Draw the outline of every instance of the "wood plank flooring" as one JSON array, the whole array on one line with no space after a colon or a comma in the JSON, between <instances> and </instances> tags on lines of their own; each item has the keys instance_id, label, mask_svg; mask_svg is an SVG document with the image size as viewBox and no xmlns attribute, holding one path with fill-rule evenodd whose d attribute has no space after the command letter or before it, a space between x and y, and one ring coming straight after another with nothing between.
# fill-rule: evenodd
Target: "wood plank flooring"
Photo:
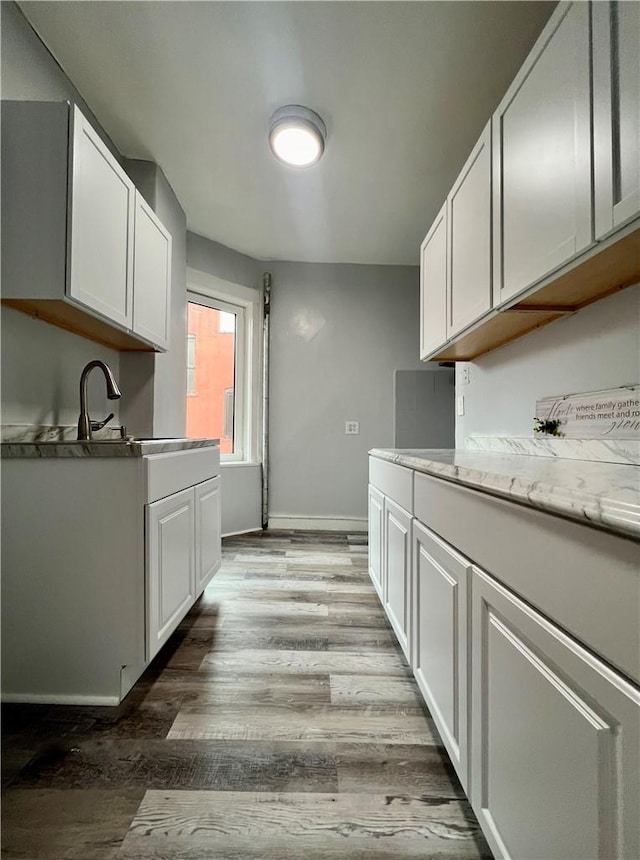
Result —
<instances>
[{"instance_id":1,"label":"wood plank flooring","mask_svg":"<svg viewBox=\"0 0 640 860\"><path fill-rule=\"evenodd\" d=\"M223 540L223 567L154 662L119 708L6 705L3 709L2 857L26 860L143 860L293 860L443 858L470 859L492 857L368 578L366 536L331 533L274 532Z\"/></svg>"}]
</instances>

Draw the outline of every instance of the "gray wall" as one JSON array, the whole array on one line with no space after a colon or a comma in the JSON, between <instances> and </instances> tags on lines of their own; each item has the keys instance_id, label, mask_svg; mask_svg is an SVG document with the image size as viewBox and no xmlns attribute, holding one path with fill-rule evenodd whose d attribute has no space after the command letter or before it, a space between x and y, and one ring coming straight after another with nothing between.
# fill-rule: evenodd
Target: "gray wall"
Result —
<instances>
[{"instance_id":1,"label":"gray wall","mask_svg":"<svg viewBox=\"0 0 640 860\"><path fill-rule=\"evenodd\" d=\"M78 384L83 366L95 357L107 362L119 378L119 353L10 309L2 308L1 319L2 395L2 423L34 423L75 424L79 413ZM0 6L2 99L73 100L79 103L95 125L95 120L79 94L35 34L13 2L2 2ZM98 416L107 403L97 378L91 381L91 407ZM109 411L114 411L118 417L118 401L109 402ZM113 144L96 124L103 137L114 153Z\"/></svg>"},{"instance_id":2,"label":"gray wall","mask_svg":"<svg viewBox=\"0 0 640 860\"><path fill-rule=\"evenodd\" d=\"M464 447L465 439L472 434L500 436L532 436L536 400L545 396L602 389L640 382L640 284L586 307L570 317L559 320L487 355L470 364L470 384L460 385L461 364L457 366L456 393L465 397L465 415L456 419L456 447Z\"/></svg>"},{"instance_id":3,"label":"gray wall","mask_svg":"<svg viewBox=\"0 0 640 860\"><path fill-rule=\"evenodd\" d=\"M261 289L262 273L270 268L267 264L245 255L219 243L188 231L187 236L187 262L188 266L230 282L257 289Z\"/></svg>"},{"instance_id":4,"label":"gray wall","mask_svg":"<svg viewBox=\"0 0 640 860\"><path fill-rule=\"evenodd\" d=\"M266 265L273 275L270 410L270 447L271 516L367 517L368 449L393 446L394 370L419 368L419 277L417 268L271 262ZM360 435L347 436L344 431L345 419L360 421Z\"/></svg>"},{"instance_id":5,"label":"gray wall","mask_svg":"<svg viewBox=\"0 0 640 860\"><path fill-rule=\"evenodd\" d=\"M186 218L162 172L153 165L146 168L146 179L152 176L154 200L149 202L172 234L173 242L172 313L171 353L162 356L121 354L10 309L2 308L2 423L36 423L75 424L79 412L78 384L82 368L90 360L98 357L110 365L120 383L124 399L108 403L109 410L116 413L115 423L123 419L131 431L143 435L183 435L185 425L185 345ZM37 36L14 3L0 3L1 26L2 99L51 100L71 100L78 104L116 157L122 162L122 157L81 96ZM98 417L106 403L100 378L92 376L90 387L90 408ZM144 185L145 175L141 169L140 178Z\"/></svg>"}]
</instances>

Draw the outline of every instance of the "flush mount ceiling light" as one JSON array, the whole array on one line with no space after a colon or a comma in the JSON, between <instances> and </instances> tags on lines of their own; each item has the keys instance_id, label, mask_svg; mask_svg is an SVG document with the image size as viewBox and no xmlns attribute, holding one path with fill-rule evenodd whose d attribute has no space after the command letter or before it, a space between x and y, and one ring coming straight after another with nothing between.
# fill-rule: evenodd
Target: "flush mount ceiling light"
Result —
<instances>
[{"instance_id":1,"label":"flush mount ceiling light","mask_svg":"<svg viewBox=\"0 0 640 860\"><path fill-rule=\"evenodd\" d=\"M298 105L289 105L278 109L271 118L270 123L269 142L274 155L285 164L301 167L309 166L317 162L323 154L326 137L326 127L320 116L308 108Z\"/></svg>"}]
</instances>

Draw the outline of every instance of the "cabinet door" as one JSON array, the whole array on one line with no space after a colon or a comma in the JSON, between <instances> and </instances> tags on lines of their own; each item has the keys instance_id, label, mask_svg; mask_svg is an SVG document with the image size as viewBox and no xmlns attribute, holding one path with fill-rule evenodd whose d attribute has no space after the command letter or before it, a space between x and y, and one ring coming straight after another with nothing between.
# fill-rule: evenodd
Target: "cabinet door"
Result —
<instances>
[{"instance_id":1,"label":"cabinet door","mask_svg":"<svg viewBox=\"0 0 640 860\"><path fill-rule=\"evenodd\" d=\"M472 568L473 731L472 736L472 803L495 856L531 860L584 860L588 858L639 858L640 852L638 817L640 766L640 692L480 569Z\"/></svg>"},{"instance_id":2,"label":"cabinet door","mask_svg":"<svg viewBox=\"0 0 640 860\"><path fill-rule=\"evenodd\" d=\"M171 237L152 210L137 191L135 197L135 228L133 294L133 332L166 350L169 340L171 264Z\"/></svg>"},{"instance_id":3,"label":"cabinet door","mask_svg":"<svg viewBox=\"0 0 640 860\"><path fill-rule=\"evenodd\" d=\"M424 358L443 344L447 338L447 203L445 202L423 242L420 251L420 358Z\"/></svg>"},{"instance_id":4,"label":"cabinet door","mask_svg":"<svg viewBox=\"0 0 640 860\"><path fill-rule=\"evenodd\" d=\"M577 2L560 4L493 117L494 271L494 305L503 302L569 261L592 243L591 194L591 167L589 3Z\"/></svg>"},{"instance_id":5,"label":"cabinet door","mask_svg":"<svg viewBox=\"0 0 640 860\"><path fill-rule=\"evenodd\" d=\"M196 596L200 595L208 583L220 567L221 561L221 507L220 476L196 485L194 489L195 499L195 538Z\"/></svg>"},{"instance_id":6,"label":"cabinet door","mask_svg":"<svg viewBox=\"0 0 640 860\"><path fill-rule=\"evenodd\" d=\"M492 299L491 292L492 272L491 263L491 126L489 122L454 185L448 199L449 261L449 295L447 319L447 338L452 337L479 318L491 308Z\"/></svg>"},{"instance_id":7,"label":"cabinet door","mask_svg":"<svg viewBox=\"0 0 640 860\"><path fill-rule=\"evenodd\" d=\"M116 160L78 109L73 107L73 136L70 151L70 172L71 176L70 205L69 259L67 297L124 328L131 328L132 316L132 277L134 198L135 188Z\"/></svg>"},{"instance_id":8,"label":"cabinet door","mask_svg":"<svg viewBox=\"0 0 640 860\"><path fill-rule=\"evenodd\" d=\"M384 607L406 657L410 662L410 645L411 623L410 603L411 595L411 543L410 539L411 525L411 515L389 499L385 497L384 506L383 559Z\"/></svg>"},{"instance_id":9,"label":"cabinet door","mask_svg":"<svg viewBox=\"0 0 640 860\"><path fill-rule=\"evenodd\" d=\"M148 659L152 658L166 641L195 600L194 536L194 492L192 487L146 506L146 562L148 609Z\"/></svg>"},{"instance_id":10,"label":"cabinet door","mask_svg":"<svg viewBox=\"0 0 640 860\"><path fill-rule=\"evenodd\" d=\"M636 2L599 2L593 4L593 79L595 216L595 233L598 240L640 213L640 4Z\"/></svg>"},{"instance_id":11,"label":"cabinet door","mask_svg":"<svg viewBox=\"0 0 640 860\"><path fill-rule=\"evenodd\" d=\"M471 572L471 563L454 551L451 547L414 519L413 524L413 582L414 634L413 667L414 675L465 790L468 785L468 700L467 691L468 669L468 588Z\"/></svg>"},{"instance_id":12,"label":"cabinet door","mask_svg":"<svg viewBox=\"0 0 640 860\"><path fill-rule=\"evenodd\" d=\"M383 585L383 520L384 498L383 494L370 484L368 490L368 569L370 577L382 602L384 602Z\"/></svg>"}]
</instances>

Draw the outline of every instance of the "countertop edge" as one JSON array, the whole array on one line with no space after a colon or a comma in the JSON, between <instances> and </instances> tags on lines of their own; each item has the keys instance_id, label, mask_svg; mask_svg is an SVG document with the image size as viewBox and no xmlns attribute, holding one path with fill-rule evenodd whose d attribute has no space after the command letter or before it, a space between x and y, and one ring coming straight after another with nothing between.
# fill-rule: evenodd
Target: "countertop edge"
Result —
<instances>
[{"instance_id":1,"label":"countertop edge","mask_svg":"<svg viewBox=\"0 0 640 860\"><path fill-rule=\"evenodd\" d=\"M219 439L162 439L160 440L150 440L66 441L9 441L0 443L0 457L5 460L14 459L77 459L100 458L139 458L144 456L167 453L171 453L209 448L219 448Z\"/></svg>"},{"instance_id":2,"label":"countertop edge","mask_svg":"<svg viewBox=\"0 0 640 860\"><path fill-rule=\"evenodd\" d=\"M373 448L369 452L370 456L403 466L428 475L470 488L476 491L497 497L621 536L640 540L640 504L634 505L621 500L601 499L596 494L515 476L510 478L504 475L431 459L427 455L419 457L390 450ZM455 449L442 449L452 456L456 453ZM465 454L481 452L460 451Z\"/></svg>"}]
</instances>

